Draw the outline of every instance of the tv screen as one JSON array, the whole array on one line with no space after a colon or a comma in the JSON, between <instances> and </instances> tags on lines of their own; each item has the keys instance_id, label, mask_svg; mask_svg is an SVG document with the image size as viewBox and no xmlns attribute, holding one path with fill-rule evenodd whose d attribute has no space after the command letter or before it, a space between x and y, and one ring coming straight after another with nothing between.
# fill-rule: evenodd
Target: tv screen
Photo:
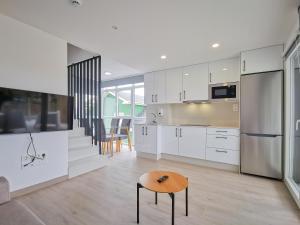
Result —
<instances>
[{"instance_id":1,"label":"tv screen","mask_svg":"<svg viewBox=\"0 0 300 225\"><path fill-rule=\"evenodd\" d=\"M5 88L0 88L0 134L19 133L23 133L47 131L55 131L72 129L73 102L73 98L67 96L20 90Z\"/></svg>"}]
</instances>

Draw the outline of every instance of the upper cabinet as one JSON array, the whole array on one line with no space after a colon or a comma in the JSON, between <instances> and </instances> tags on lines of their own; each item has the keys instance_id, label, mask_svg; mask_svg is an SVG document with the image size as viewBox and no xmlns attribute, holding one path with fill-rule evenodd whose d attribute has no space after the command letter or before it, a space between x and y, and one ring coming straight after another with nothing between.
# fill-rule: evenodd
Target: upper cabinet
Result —
<instances>
[{"instance_id":1,"label":"upper cabinet","mask_svg":"<svg viewBox=\"0 0 300 225\"><path fill-rule=\"evenodd\" d=\"M160 71L156 72L148 73L144 75L145 95L145 103L148 104L161 104L166 102L165 95L165 88L166 90L165 83L165 71Z\"/></svg>"},{"instance_id":2,"label":"upper cabinet","mask_svg":"<svg viewBox=\"0 0 300 225\"><path fill-rule=\"evenodd\" d=\"M236 82L240 80L240 74L239 70L240 66L240 60L237 56L237 58L233 58L229 59L221 60L209 63L209 84L227 83L230 82Z\"/></svg>"},{"instance_id":3,"label":"upper cabinet","mask_svg":"<svg viewBox=\"0 0 300 225\"><path fill-rule=\"evenodd\" d=\"M182 75L182 100L185 101L191 101L208 100L208 64L197 64L199 65L194 65L186 67L183 68Z\"/></svg>"},{"instance_id":4,"label":"upper cabinet","mask_svg":"<svg viewBox=\"0 0 300 225\"><path fill-rule=\"evenodd\" d=\"M277 46L272 46L253 50L245 51L241 53L241 74L247 74L263 72L281 70L283 70L283 60L282 56L283 50L283 45L275 45Z\"/></svg>"},{"instance_id":5,"label":"upper cabinet","mask_svg":"<svg viewBox=\"0 0 300 225\"><path fill-rule=\"evenodd\" d=\"M172 69L166 70L166 102L169 103L181 103L182 101L182 68L175 68L177 69Z\"/></svg>"}]
</instances>

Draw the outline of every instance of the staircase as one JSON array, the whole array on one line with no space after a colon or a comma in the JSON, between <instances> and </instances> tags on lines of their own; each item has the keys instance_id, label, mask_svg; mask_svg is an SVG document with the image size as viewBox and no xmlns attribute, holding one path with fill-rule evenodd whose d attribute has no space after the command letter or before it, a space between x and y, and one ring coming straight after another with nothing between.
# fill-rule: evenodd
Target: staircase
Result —
<instances>
[{"instance_id":1,"label":"staircase","mask_svg":"<svg viewBox=\"0 0 300 225\"><path fill-rule=\"evenodd\" d=\"M101 168L105 166L106 159L99 154L99 146L92 146L92 140L90 136L85 136L85 129L78 126L78 122L74 120L73 125L73 130L69 131L69 178L75 177L88 172Z\"/></svg>"}]
</instances>

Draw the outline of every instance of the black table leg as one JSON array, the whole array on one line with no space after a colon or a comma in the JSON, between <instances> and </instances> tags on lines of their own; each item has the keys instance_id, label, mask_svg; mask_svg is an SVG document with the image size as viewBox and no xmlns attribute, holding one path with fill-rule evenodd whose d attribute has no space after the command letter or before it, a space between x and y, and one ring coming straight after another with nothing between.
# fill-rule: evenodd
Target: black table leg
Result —
<instances>
[{"instance_id":1,"label":"black table leg","mask_svg":"<svg viewBox=\"0 0 300 225\"><path fill-rule=\"evenodd\" d=\"M155 203L157 206L158 200L158 196L156 195L158 195L156 191L155 193Z\"/></svg>"},{"instance_id":2,"label":"black table leg","mask_svg":"<svg viewBox=\"0 0 300 225\"><path fill-rule=\"evenodd\" d=\"M174 225L174 221L175 207L175 194L173 193L169 193L170 196L172 200L172 225Z\"/></svg>"},{"instance_id":3,"label":"black table leg","mask_svg":"<svg viewBox=\"0 0 300 225\"><path fill-rule=\"evenodd\" d=\"M186 216L188 216L188 186L186 189Z\"/></svg>"},{"instance_id":4,"label":"black table leg","mask_svg":"<svg viewBox=\"0 0 300 225\"><path fill-rule=\"evenodd\" d=\"M139 189L143 187L141 184L137 183L137 224L139 224Z\"/></svg>"}]
</instances>

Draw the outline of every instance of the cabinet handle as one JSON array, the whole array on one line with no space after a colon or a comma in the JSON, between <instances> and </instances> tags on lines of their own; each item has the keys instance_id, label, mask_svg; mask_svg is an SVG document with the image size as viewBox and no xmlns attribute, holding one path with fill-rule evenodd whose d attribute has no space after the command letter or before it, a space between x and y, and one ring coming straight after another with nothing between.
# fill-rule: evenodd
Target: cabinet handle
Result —
<instances>
[{"instance_id":1,"label":"cabinet handle","mask_svg":"<svg viewBox=\"0 0 300 225\"><path fill-rule=\"evenodd\" d=\"M221 153L228 153L228 151L222 150L220 150L216 149L216 152Z\"/></svg>"},{"instance_id":2,"label":"cabinet handle","mask_svg":"<svg viewBox=\"0 0 300 225\"><path fill-rule=\"evenodd\" d=\"M216 139L227 139L227 137L223 137L217 136Z\"/></svg>"},{"instance_id":3,"label":"cabinet handle","mask_svg":"<svg viewBox=\"0 0 300 225\"><path fill-rule=\"evenodd\" d=\"M183 98L185 101L186 97L186 91L184 89L183 94Z\"/></svg>"},{"instance_id":4,"label":"cabinet handle","mask_svg":"<svg viewBox=\"0 0 300 225\"><path fill-rule=\"evenodd\" d=\"M229 131L218 130L215 132L220 133L227 133Z\"/></svg>"},{"instance_id":5,"label":"cabinet handle","mask_svg":"<svg viewBox=\"0 0 300 225\"><path fill-rule=\"evenodd\" d=\"M182 128L178 128L180 129L180 136L178 137L182 137Z\"/></svg>"},{"instance_id":6,"label":"cabinet handle","mask_svg":"<svg viewBox=\"0 0 300 225\"><path fill-rule=\"evenodd\" d=\"M146 126L145 131L146 129L145 135L148 135L148 130Z\"/></svg>"},{"instance_id":7,"label":"cabinet handle","mask_svg":"<svg viewBox=\"0 0 300 225\"><path fill-rule=\"evenodd\" d=\"M154 95L152 93L152 104L154 101Z\"/></svg>"},{"instance_id":8,"label":"cabinet handle","mask_svg":"<svg viewBox=\"0 0 300 225\"><path fill-rule=\"evenodd\" d=\"M180 91L179 96L179 101L182 101L182 93Z\"/></svg>"},{"instance_id":9,"label":"cabinet handle","mask_svg":"<svg viewBox=\"0 0 300 225\"><path fill-rule=\"evenodd\" d=\"M244 73L246 69L246 62L247 61L243 60L243 69Z\"/></svg>"},{"instance_id":10,"label":"cabinet handle","mask_svg":"<svg viewBox=\"0 0 300 225\"><path fill-rule=\"evenodd\" d=\"M175 136L178 137L178 128L176 128L175 131Z\"/></svg>"},{"instance_id":11,"label":"cabinet handle","mask_svg":"<svg viewBox=\"0 0 300 225\"><path fill-rule=\"evenodd\" d=\"M144 129L146 128L142 127L142 135L144 135Z\"/></svg>"},{"instance_id":12,"label":"cabinet handle","mask_svg":"<svg viewBox=\"0 0 300 225\"><path fill-rule=\"evenodd\" d=\"M210 73L209 76L209 82L212 82L212 73Z\"/></svg>"},{"instance_id":13,"label":"cabinet handle","mask_svg":"<svg viewBox=\"0 0 300 225\"><path fill-rule=\"evenodd\" d=\"M158 96L157 98L158 95L156 93L155 98L155 102L158 102Z\"/></svg>"}]
</instances>

